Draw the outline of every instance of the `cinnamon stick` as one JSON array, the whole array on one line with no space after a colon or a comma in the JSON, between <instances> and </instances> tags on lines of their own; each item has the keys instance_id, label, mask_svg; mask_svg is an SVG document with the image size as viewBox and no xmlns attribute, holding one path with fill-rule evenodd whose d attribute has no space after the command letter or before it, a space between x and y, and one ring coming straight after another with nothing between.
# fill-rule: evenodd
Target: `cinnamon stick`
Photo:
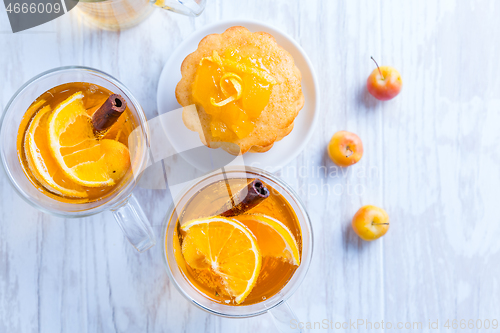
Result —
<instances>
[{"instance_id":1,"label":"cinnamon stick","mask_svg":"<svg viewBox=\"0 0 500 333\"><path fill-rule=\"evenodd\" d=\"M245 188L241 190L236 194L220 209L221 213L217 214L225 217L230 217L239 215L244 213L253 208L259 204L268 197L270 193L269 191L262 181L258 179L254 179L253 181L248 184L245 191ZM235 206L234 202L238 202Z\"/></svg>"},{"instance_id":2,"label":"cinnamon stick","mask_svg":"<svg viewBox=\"0 0 500 333\"><path fill-rule=\"evenodd\" d=\"M101 106L92 116L92 124L94 129L94 133L97 137L102 134L108 130L118 119L123 113L126 108L127 104L124 98L117 94L112 94L108 98Z\"/></svg>"}]
</instances>

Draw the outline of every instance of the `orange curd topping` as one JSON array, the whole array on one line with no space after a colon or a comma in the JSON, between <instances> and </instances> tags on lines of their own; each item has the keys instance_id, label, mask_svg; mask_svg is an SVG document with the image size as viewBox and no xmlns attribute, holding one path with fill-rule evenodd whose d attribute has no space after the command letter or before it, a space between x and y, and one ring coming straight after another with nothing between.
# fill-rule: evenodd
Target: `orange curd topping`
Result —
<instances>
[{"instance_id":1,"label":"orange curd topping","mask_svg":"<svg viewBox=\"0 0 500 333\"><path fill-rule=\"evenodd\" d=\"M246 57L241 55L237 49L227 49L222 57L214 50L212 56L203 58L200 62L193 85L193 97L196 103L202 105L206 113L211 116L210 128L212 136L221 140L231 140L237 138L241 139L247 137L254 129L256 120L269 102L272 86L277 83L275 79L265 68L261 59L251 56Z\"/></svg>"}]
</instances>

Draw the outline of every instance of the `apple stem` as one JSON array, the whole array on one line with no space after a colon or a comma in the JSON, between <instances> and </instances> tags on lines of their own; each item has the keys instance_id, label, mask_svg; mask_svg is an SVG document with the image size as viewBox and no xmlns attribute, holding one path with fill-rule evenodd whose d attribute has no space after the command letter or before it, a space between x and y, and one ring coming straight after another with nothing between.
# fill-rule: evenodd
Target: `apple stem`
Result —
<instances>
[{"instance_id":1,"label":"apple stem","mask_svg":"<svg viewBox=\"0 0 500 333\"><path fill-rule=\"evenodd\" d=\"M374 58L372 56L371 58L375 63L379 72L382 77L383 80L385 80L385 79L382 73L378 64Z\"/></svg>"},{"instance_id":2,"label":"apple stem","mask_svg":"<svg viewBox=\"0 0 500 333\"><path fill-rule=\"evenodd\" d=\"M370 224L375 225L389 225L389 223L375 223L373 222Z\"/></svg>"},{"instance_id":3,"label":"apple stem","mask_svg":"<svg viewBox=\"0 0 500 333\"><path fill-rule=\"evenodd\" d=\"M353 151L349 148L351 147L347 147L346 150L346 154L347 152L346 158L351 157L349 156L353 155Z\"/></svg>"}]
</instances>

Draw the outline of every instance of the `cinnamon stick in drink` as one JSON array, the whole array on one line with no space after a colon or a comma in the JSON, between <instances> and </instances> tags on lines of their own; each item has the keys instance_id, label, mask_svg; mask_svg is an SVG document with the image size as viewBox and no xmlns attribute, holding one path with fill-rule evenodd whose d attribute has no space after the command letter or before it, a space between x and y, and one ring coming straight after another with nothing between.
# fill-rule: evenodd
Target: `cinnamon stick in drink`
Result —
<instances>
[{"instance_id":1,"label":"cinnamon stick in drink","mask_svg":"<svg viewBox=\"0 0 500 333\"><path fill-rule=\"evenodd\" d=\"M94 130L94 134L98 137L103 136L107 131L118 119L122 115L126 108L127 104L123 97L117 94L112 94L108 98L101 106L92 116L92 123Z\"/></svg>"},{"instance_id":2,"label":"cinnamon stick in drink","mask_svg":"<svg viewBox=\"0 0 500 333\"><path fill-rule=\"evenodd\" d=\"M236 194L219 210L222 213L216 214L226 217L230 217L240 215L255 207L268 197L270 193L269 191L262 181L258 179L255 179L247 185L247 187L241 190ZM233 204L236 202L238 204Z\"/></svg>"}]
</instances>

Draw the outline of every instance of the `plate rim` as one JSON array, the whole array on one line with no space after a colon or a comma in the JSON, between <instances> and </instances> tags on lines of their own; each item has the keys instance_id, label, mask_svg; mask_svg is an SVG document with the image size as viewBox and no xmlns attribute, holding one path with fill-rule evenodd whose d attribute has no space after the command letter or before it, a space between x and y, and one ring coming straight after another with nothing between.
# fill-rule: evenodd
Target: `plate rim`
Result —
<instances>
[{"instance_id":1,"label":"plate rim","mask_svg":"<svg viewBox=\"0 0 500 333\"><path fill-rule=\"evenodd\" d=\"M159 77L157 87L157 110L158 116L164 113L160 113L160 105L161 91L160 93L161 82L164 81L164 77L168 76L166 71L168 67L171 67L170 63L175 61L176 57L178 57L181 49L185 47L186 44L191 43L194 35L203 31L210 31L227 26L226 29L232 26L241 26L245 27L245 24L250 24L255 26L262 27L261 31L270 33L274 37L273 33L276 32L284 37L299 51L307 66L312 78L312 91L314 98L313 118L311 124L307 130L307 134L298 149L295 149L293 153L288 154L288 157L283 159L283 162L273 166L269 166L265 169L269 172L274 173L280 170L297 158L300 153L304 150L307 144L311 139L314 133L320 118L320 90L317 75L310 59L300 44L286 33L272 25L257 20L247 19L229 19L213 23L208 24L195 30L180 43L175 48L170 54L169 58L165 63ZM209 32L211 34L217 32Z\"/></svg>"}]
</instances>

